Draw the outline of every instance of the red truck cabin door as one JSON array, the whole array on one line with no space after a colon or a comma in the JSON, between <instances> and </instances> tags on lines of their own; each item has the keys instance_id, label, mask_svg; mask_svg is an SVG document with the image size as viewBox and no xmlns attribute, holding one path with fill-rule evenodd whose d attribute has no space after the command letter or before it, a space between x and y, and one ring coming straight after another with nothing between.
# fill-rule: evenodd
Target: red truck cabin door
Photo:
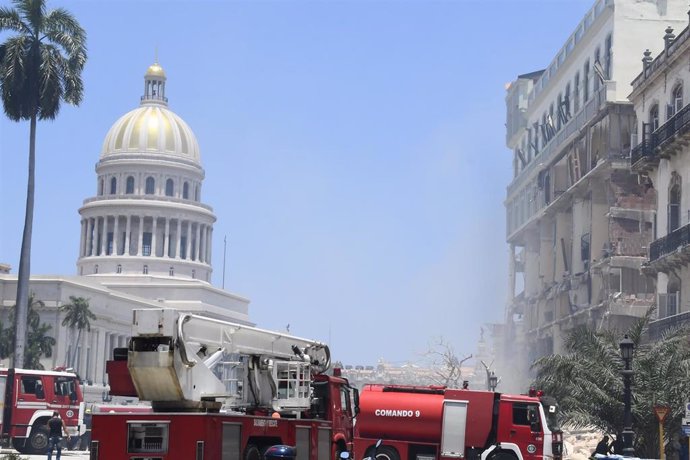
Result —
<instances>
[{"instance_id":1,"label":"red truck cabin door","mask_svg":"<svg viewBox=\"0 0 690 460\"><path fill-rule=\"evenodd\" d=\"M541 424L538 420L539 414L539 404L535 402L509 401L502 401L501 406L498 436L499 441L516 444L525 460L541 458L543 451L543 431ZM533 421L535 416L529 414L536 414L537 420Z\"/></svg>"},{"instance_id":2,"label":"red truck cabin door","mask_svg":"<svg viewBox=\"0 0 690 460\"><path fill-rule=\"evenodd\" d=\"M449 400L443 400L443 415L441 439L441 457L459 458L464 457L466 423L467 419L467 401Z\"/></svg>"}]
</instances>

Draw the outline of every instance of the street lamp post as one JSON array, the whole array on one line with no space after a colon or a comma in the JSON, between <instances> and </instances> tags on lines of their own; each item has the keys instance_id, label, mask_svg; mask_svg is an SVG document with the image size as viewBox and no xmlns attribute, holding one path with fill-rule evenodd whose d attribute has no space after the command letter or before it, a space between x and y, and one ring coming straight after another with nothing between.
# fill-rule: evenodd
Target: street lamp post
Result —
<instances>
[{"instance_id":1,"label":"street lamp post","mask_svg":"<svg viewBox=\"0 0 690 460\"><path fill-rule=\"evenodd\" d=\"M634 348L634 343L626 334L619 344L622 358L624 362L624 370L622 371L624 387L624 425L622 434L623 438L623 455L630 457L634 456L632 423L631 402L631 383L633 372L631 365Z\"/></svg>"},{"instance_id":2,"label":"street lamp post","mask_svg":"<svg viewBox=\"0 0 690 460\"><path fill-rule=\"evenodd\" d=\"M493 392L495 391L498 383L498 378L492 370L490 374L488 377L489 390Z\"/></svg>"}]
</instances>

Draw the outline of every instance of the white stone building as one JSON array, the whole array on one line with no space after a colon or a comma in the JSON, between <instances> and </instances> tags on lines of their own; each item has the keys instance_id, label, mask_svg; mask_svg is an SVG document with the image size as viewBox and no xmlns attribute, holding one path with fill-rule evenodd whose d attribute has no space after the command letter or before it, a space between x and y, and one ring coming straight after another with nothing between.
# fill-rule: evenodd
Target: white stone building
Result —
<instances>
[{"instance_id":1,"label":"white stone building","mask_svg":"<svg viewBox=\"0 0 690 460\"><path fill-rule=\"evenodd\" d=\"M563 351L565 334L575 326L585 324L595 327L623 326L654 303L654 286L640 272L652 234L655 194L631 172L628 159L635 123L635 114L627 97L630 91L629 84L638 72L640 53L669 26L686 26L687 2L679 0L597 0L546 69L519 76L506 91L507 123L506 143L513 152L514 176L506 191L507 241L510 246L510 276L511 298L507 308L502 350L497 355L497 374L523 377L510 382L514 390L523 390L528 382L529 365L538 357Z\"/></svg>"},{"instance_id":2,"label":"white stone building","mask_svg":"<svg viewBox=\"0 0 690 460\"><path fill-rule=\"evenodd\" d=\"M649 258L643 269L656 280L658 305L656 321L650 324L650 339L658 339L667 327L689 321L690 314L690 188L687 183L690 178L690 72L688 65L690 58L690 32L687 26L676 36L672 28L666 29L664 36L658 35L650 39L650 44L657 43L663 45L663 50L657 56L646 49L642 60L641 73L634 79L631 96L637 118L637 135L631 158L632 169L640 174L640 180L657 193L656 212L653 240L650 246Z\"/></svg>"},{"instance_id":3,"label":"white stone building","mask_svg":"<svg viewBox=\"0 0 690 460\"><path fill-rule=\"evenodd\" d=\"M50 324L57 343L52 357L41 362L47 369L66 364L68 354L77 346L76 370L88 383L86 389L92 400L100 398L107 385L104 362L111 357L113 348L126 345L130 331L133 308L172 307L248 324L248 299L210 285L213 226L216 219L211 207L201 202L201 193L204 176L198 144L192 131L184 121L168 108L165 86L167 76L157 63L147 68L144 90L139 107L122 116L107 132L97 166L96 196L86 199L79 211L81 218L81 241L77 253L78 276L31 276L30 291L46 305L40 312L43 321ZM83 331L80 344L75 343L76 335L61 325L62 317L58 307L70 302L70 296L87 298L95 316L90 332ZM5 269L0 269L0 306L9 307L15 304L17 277Z\"/></svg>"}]
</instances>

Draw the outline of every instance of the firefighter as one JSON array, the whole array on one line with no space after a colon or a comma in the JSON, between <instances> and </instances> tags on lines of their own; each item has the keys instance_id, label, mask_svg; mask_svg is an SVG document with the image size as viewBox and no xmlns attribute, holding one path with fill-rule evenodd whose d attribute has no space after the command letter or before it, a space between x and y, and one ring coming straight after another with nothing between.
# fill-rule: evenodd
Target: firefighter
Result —
<instances>
[{"instance_id":1,"label":"firefighter","mask_svg":"<svg viewBox=\"0 0 690 460\"><path fill-rule=\"evenodd\" d=\"M62 444L61 445L63 431L69 442L71 438L58 412L54 410L52 418L49 419L47 424L49 429L49 447L47 460L51 460L52 458L53 449L57 448L56 460L60 460L61 456Z\"/></svg>"}]
</instances>

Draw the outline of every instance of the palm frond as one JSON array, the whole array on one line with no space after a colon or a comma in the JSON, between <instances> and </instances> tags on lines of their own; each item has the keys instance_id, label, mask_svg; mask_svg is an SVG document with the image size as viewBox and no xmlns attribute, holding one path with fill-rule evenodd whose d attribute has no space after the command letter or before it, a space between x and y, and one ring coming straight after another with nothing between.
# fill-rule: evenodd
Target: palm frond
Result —
<instances>
[{"instance_id":1,"label":"palm frond","mask_svg":"<svg viewBox=\"0 0 690 460\"><path fill-rule=\"evenodd\" d=\"M43 22L46 12L45 0L14 0L15 7L27 21L34 33L38 33L42 28Z\"/></svg>"},{"instance_id":2,"label":"palm frond","mask_svg":"<svg viewBox=\"0 0 690 460\"><path fill-rule=\"evenodd\" d=\"M73 60L75 65L80 70L82 70L87 58L86 45L86 32L69 12L61 8L59 8L51 11L45 19L45 26L43 32L48 39L53 43L59 45L67 55L69 60Z\"/></svg>"},{"instance_id":3,"label":"palm frond","mask_svg":"<svg viewBox=\"0 0 690 460\"><path fill-rule=\"evenodd\" d=\"M5 7L0 7L0 31L12 31L17 32L23 35L29 35L31 32L27 24L23 22L17 10L12 9Z\"/></svg>"}]
</instances>

